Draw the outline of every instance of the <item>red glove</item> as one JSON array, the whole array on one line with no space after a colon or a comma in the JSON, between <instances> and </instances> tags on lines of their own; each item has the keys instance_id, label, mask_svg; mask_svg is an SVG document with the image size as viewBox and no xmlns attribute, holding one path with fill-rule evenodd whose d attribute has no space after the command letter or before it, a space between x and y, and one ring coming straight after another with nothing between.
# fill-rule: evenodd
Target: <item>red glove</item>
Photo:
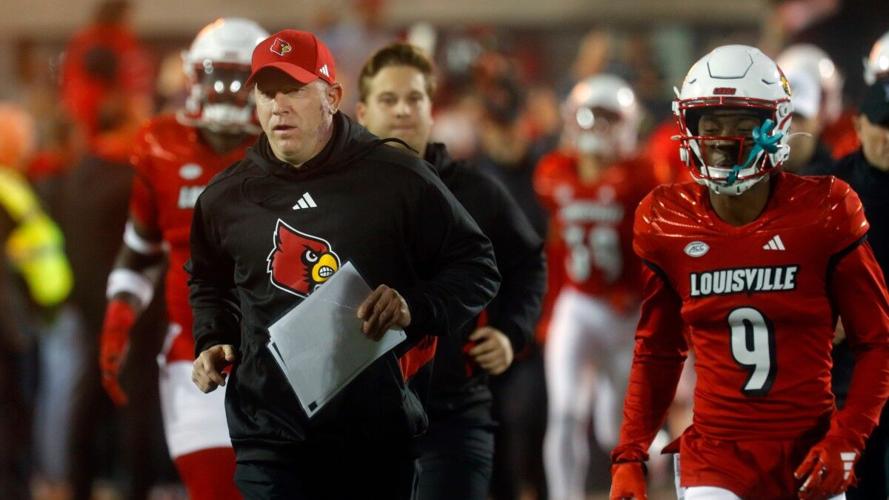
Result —
<instances>
[{"instance_id":1,"label":"red glove","mask_svg":"<svg viewBox=\"0 0 889 500\"><path fill-rule=\"evenodd\" d=\"M644 470L641 462L623 462L612 465L612 480L610 492L610 500L623 500L628 499L643 500L647 500L647 488Z\"/></svg>"},{"instance_id":2,"label":"red glove","mask_svg":"<svg viewBox=\"0 0 889 500\"><path fill-rule=\"evenodd\" d=\"M860 456L860 452L845 439L828 435L811 449L802 463L797 469L794 474L797 480L806 479L799 490L800 498L804 500L824 499L844 492L855 480L853 466Z\"/></svg>"},{"instance_id":3,"label":"red glove","mask_svg":"<svg viewBox=\"0 0 889 500\"><path fill-rule=\"evenodd\" d=\"M101 335L99 363L102 376L102 384L105 390L116 406L124 406L127 402L127 397L119 383L118 378L128 344L129 333L136 320L136 313L133 307L126 301L119 299L112 299L107 306Z\"/></svg>"}]
</instances>

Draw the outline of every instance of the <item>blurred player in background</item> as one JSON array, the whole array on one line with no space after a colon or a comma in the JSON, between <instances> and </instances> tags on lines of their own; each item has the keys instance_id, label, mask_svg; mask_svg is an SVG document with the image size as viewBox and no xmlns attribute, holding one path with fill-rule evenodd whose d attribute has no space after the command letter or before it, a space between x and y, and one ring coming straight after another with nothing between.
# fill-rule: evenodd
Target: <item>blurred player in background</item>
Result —
<instances>
[{"instance_id":1,"label":"blurred player in background","mask_svg":"<svg viewBox=\"0 0 889 500\"><path fill-rule=\"evenodd\" d=\"M889 30L874 43L868 56L864 61L864 79L866 84L871 85L876 82L889 78Z\"/></svg>"},{"instance_id":2,"label":"blurred player in background","mask_svg":"<svg viewBox=\"0 0 889 500\"><path fill-rule=\"evenodd\" d=\"M856 152L861 146L855 124L857 115L856 110L847 110L834 126L828 126L823 135L826 142L831 146L834 158L839 159ZM886 80L889 76L889 31L887 31L874 42L867 54L863 59L863 79L865 84L869 86L878 81Z\"/></svg>"},{"instance_id":3,"label":"blurred player in background","mask_svg":"<svg viewBox=\"0 0 889 500\"><path fill-rule=\"evenodd\" d=\"M606 449L616 443L619 423L620 395L624 392L640 298L638 292L639 263L631 251L632 211L654 184L652 165L635 158L640 110L633 91L626 82L613 75L598 75L583 80L574 87L564 106L565 120L562 149L543 158L535 172L534 188L550 216L550 250L562 255L565 281L556 301L548 332L545 360L549 415L544 454L549 492L554 499L584 499L589 453L588 427L593 407L596 440Z\"/></svg>"},{"instance_id":4,"label":"blurred player in background","mask_svg":"<svg viewBox=\"0 0 889 500\"><path fill-rule=\"evenodd\" d=\"M790 131L790 154L783 166L784 170L803 175L826 172L834 162L830 148L824 141L822 135L826 126L836 123L842 113L842 99L843 79L828 55L814 45L800 44L788 47L776 59L777 65L781 68L793 89L791 101L793 105L793 115Z\"/></svg>"},{"instance_id":5,"label":"blurred player in background","mask_svg":"<svg viewBox=\"0 0 889 500\"><path fill-rule=\"evenodd\" d=\"M644 297L619 444L613 451L611 499L647 498L643 462L670 403L690 344L696 352L695 422L670 449L678 452L678 495L686 499L736 500L742 498L840 498L855 478L852 469L889 393L889 303L882 275L866 237L869 226L856 193L846 183L831 177L800 177L779 171L788 154L787 136L792 120L791 88L779 67L756 48L739 45L719 47L693 65L673 106L682 127L681 152L697 182L656 188L637 208L633 248L644 259ZM831 350L837 316L841 316L857 361L845 408L837 412L830 386Z\"/></svg>"},{"instance_id":6,"label":"blurred player in background","mask_svg":"<svg viewBox=\"0 0 889 500\"><path fill-rule=\"evenodd\" d=\"M225 418L223 391L204 396L191 382L194 345L191 331L192 315L189 305L187 279L183 267L189 256L189 238L194 202L213 176L241 158L260 130L255 121L253 96L244 85L249 75L252 50L268 33L252 21L239 18L221 18L203 28L183 56L184 70L189 77L190 93L185 108L175 116L162 115L150 121L140 133L132 159L136 172L130 206L130 214L115 268L109 276L107 294L109 300L102 332L100 360L103 386L117 405L127 404L127 396L118 379L126 354L130 331L141 313L150 304L162 262L167 259L166 302L170 324L159 361L161 403L168 448L191 498L197 500L240 498L233 481L235 462Z\"/></svg>"},{"instance_id":7,"label":"blurred player in background","mask_svg":"<svg viewBox=\"0 0 889 500\"><path fill-rule=\"evenodd\" d=\"M153 70L149 53L135 35L132 25L133 4L127 0L103 0L96 6L91 23L73 36L66 47L60 70L60 98L63 107L85 135L90 145L103 128L102 122L109 110L103 109L110 95L118 93L126 97L132 110L142 118L146 118L150 110L153 87Z\"/></svg>"}]
</instances>

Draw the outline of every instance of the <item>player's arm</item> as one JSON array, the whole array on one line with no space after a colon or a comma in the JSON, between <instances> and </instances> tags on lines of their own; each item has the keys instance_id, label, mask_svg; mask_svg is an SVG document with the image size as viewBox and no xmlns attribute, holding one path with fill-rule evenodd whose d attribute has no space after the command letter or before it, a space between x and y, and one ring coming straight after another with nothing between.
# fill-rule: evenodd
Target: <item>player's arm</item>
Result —
<instances>
[{"instance_id":1,"label":"player's arm","mask_svg":"<svg viewBox=\"0 0 889 500\"><path fill-rule=\"evenodd\" d=\"M851 468L860 456L867 438L878 423L881 410L889 394L889 303L883 275L867 241L863 237L833 257L829 277L829 292L836 311L842 318L845 334L855 357L855 362L845 406L833 416L827 436L813 448L797 472L798 477L806 478L803 498L815 498L819 495L832 495L843 491L855 480Z\"/></svg>"},{"instance_id":2,"label":"player's arm","mask_svg":"<svg viewBox=\"0 0 889 500\"><path fill-rule=\"evenodd\" d=\"M827 271L827 287L835 315L842 317L844 330L855 361L845 407L833 416L828 434L810 450L802 464L796 470L797 477L803 479L801 498L815 498L834 495L845 490L854 480L853 466L860 456L866 439L876 425L882 408L889 393L889 305L883 275L866 240L866 233L869 227L861 201L849 185L839 179L832 179L827 206L830 212L823 218L825 243L831 244L834 253L829 261Z\"/></svg>"},{"instance_id":3,"label":"player's arm","mask_svg":"<svg viewBox=\"0 0 889 500\"><path fill-rule=\"evenodd\" d=\"M681 299L670 285L665 275L653 264L646 262L643 271L643 297L640 320L637 329L634 356L624 403L623 419L618 446L611 452L612 465L612 480L611 499L644 498L645 485L641 464L648 459L648 450L655 435L663 424L668 409L674 397L683 365L687 356L688 346L682 332Z\"/></svg>"},{"instance_id":4,"label":"player's arm","mask_svg":"<svg viewBox=\"0 0 889 500\"><path fill-rule=\"evenodd\" d=\"M203 392L209 392L224 384L223 368L234 361L240 342L240 322L241 316L238 299L235 292L233 260L221 249L221 241L209 217L204 213L203 195L197 201L193 217L190 238L190 259L185 268L189 274L190 301L194 317L193 332L195 343L195 359L192 376L194 382Z\"/></svg>"},{"instance_id":5,"label":"player's arm","mask_svg":"<svg viewBox=\"0 0 889 500\"><path fill-rule=\"evenodd\" d=\"M137 315L141 314L150 304L153 298L153 291L162 278L162 270L165 257L161 234L159 230L141 222L131 213L125 227L123 243L118 252L108 284L107 295L108 301L121 300L125 301L133 307Z\"/></svg>"},{"instance_id":6,"label":"player's arm","mask_svg":"<svg viewBox=\"0 0 889 500\"><path fill-rule=\"evenodd\" d=\"M121 245L113 269L109 275L106 289L107 305L101 334L99 363L102 375L102 384L114 404L121 405L126 404L127 398L119 382L119 374L125 360L130 332L138 317L152 302L155 288L160 280L164 254L160 231L155 224L157 209L150 183L143 174L137 173L134 179L131 194L129 219L126 224ZM137 172L142 171L136 163Z\"/></svg>"},{"instance_id":7,"label":"player's arm","mask_svg":"<svg viewBox=\"0 0 889 500\"><path fill-rule=\"evenodd\" d=\"M862 446L867 437L876 425L882 408L889 394L889 296L886 291L884 277L867 240L858 241L843 255L838 255L829 286L831 298L842 321L844 333L855 358L855 362L846 405L834 416L835 427L846 429L855 436L855 443Z\"/></svg>"},{"instance_id":8,"label":"player's arm","mask_svg":"<svg viewBox=\"0 0 889 500\"><path fill-rule=\"evenodd\" d=\"M663 423L668 408L674 397L676 388L688 350L687 343L682 333L681 300L660 271L653 270L653 264L646 262L643 271L643 297L640 320L636 332L634 354L628 387L624 402L624 416L618 445L611 453L613 463L629 461L644 461L648 459L647 451L655 435Z\"/></svg>"}]
</instances>

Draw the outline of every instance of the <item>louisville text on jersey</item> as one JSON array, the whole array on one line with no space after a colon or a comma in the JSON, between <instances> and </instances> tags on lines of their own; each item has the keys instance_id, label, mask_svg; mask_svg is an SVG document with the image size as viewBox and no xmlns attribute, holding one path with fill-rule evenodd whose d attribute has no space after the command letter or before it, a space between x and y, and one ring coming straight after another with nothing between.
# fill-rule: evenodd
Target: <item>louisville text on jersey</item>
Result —
<instances>
[{"instance_id":1,"label":"louisville text on jersey","mask_svg":"<svg viewBox=\"0 0 889 500\"><path fill-rule=\"evenodd\" d=\"M560 209L560 216L567 222L596 222L617 224L623 219L624 213L624 207L617 203L604 203L580 200L571 202Z\"/></svg>"},{"instance_id":2,"label":"louisville text on jersey","mask_svg":"<svg viewBox=\"0 0 889 500\"><path fill-rule=\"evenodd\" d=\"M704 297L712 295L722 295L738 293L771 292L794 290L797 284L798 265L787 265L785 266L757 267L734 268L690 273L690 297Z\"/></svg>"}]
</instances>

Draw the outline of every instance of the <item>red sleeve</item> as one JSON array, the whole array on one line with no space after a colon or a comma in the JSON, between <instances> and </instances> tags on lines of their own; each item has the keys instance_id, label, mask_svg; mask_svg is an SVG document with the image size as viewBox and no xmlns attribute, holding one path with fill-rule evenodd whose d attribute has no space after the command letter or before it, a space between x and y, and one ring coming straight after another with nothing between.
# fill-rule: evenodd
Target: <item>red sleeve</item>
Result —
<instances>
[{"instance_id":1,"label":"red sleeve","mask_svg":"<svg viewBox=\"0 0 889 500\"><path fill-rule=\"evenodd\" d=\"M661 188L657 187L642 199L636 209L634 217L633 238L633 251L644 261L657 263L659 261L657 257L655 238L653 236L655 233L652 222L653 218L652 207L658 203L655 200L659 193Z\"/></svg>"},{"instance_id":2,"label":"red sleeve","mask_svg":"<svg viewBox=\"0 0 889 500\"><path fill-rule=\"evenodd\" d=\"M130 217L136 220L139 224L148 229L157 229L158 225L157 216L158 212L155 191L150 181L150 168L151 160L147 136L149 131L143 130L138 137L130 161L135 171L129 207Z\"/></svg>"},{"instance_id":3,"label":"red sleeve","mask_svg":"<svg viewBox=\"0 0 889 500\"><path fill-rule=\"evenodd\" d=\"M832 254L840 253L862 238L868 232L869 224L865 216L863 205L857 193L845 182L836 178L831 178L832 183L828 197L827 211L823 218L825 225L825 234L832 243Z\"/></svg>"},{"instance_id":4,"label":"red sleeve","mask_svg":"<svg viewBox=\"0 0 889 500\"><path fill-rule=\"evenodd\" d=\"M831 262L835 266L830 277L829 289L833 303L842 319L848 342L855 355L855 363L845 407L832 418L830 433L842 435L857 445L859 450L863 448L865 440L879 420L881 410L889 394L889 304L883 275L867 241L860 240L851 247L834 257Z\"/></svg>"},{"instance_id":5,"label":"red sleeve","mask_svg":"<svg viewBox=\"0 0 889 500\"><path fill-rule=\"evenodd\" d=\"M634 357L624 403L623 418L618 446L611 453L612 463L648 460L647 451L656 433L663 423L667 410L673 399L688 349L682 330L683 323L680 314L681 300L677 293L669 286L662 271L647 262L643 272L643 297L640 320L636 331Z\"/></svg>"}]
</instances>

